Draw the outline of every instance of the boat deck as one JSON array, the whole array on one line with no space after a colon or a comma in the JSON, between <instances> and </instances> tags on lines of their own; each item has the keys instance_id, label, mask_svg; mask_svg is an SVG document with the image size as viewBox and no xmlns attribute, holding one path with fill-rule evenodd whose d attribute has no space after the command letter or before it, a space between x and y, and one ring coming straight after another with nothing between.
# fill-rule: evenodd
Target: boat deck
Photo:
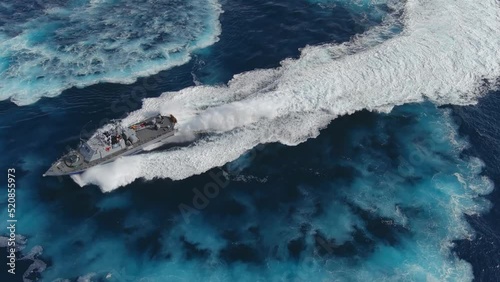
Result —
<instances>
[{"instance_id":1,"label":"boat deck","mask_svg":"<svg viewBox=\"0 0 500 282\"><path fill-rule=\"evenodd\" d=\"M110 162L121 156L132 155L142 151L143 148L158 142L163 142L167 138L174 135L175 130L174 127L175 123L168 118L164 118L160 121L157 121L161 128L157 129L153 126L148 126L148 123L156 117L152 117L130 126L128 128L133 129L139 141L123 149L99 159L89 162L85 161L83 156L80 152L73 150L62 157L51 166L44 176L52 176L73 174L80 173L94 166ZM65 158L73 154L77 156L79 159L73 166L69 166L64 162Z\"/></svg>"}]
</instances>

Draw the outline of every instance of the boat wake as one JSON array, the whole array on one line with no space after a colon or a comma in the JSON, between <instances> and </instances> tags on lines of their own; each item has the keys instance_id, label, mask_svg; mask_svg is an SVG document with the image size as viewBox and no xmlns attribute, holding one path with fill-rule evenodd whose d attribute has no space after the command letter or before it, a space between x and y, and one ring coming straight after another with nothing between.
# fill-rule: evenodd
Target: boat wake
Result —
<instances>
[{"instance_id":1,"label":"boat wake","mask_svg":"<svg viewBox=\"0 0 500 282\"><path fill-rule=\"evenodd\" d=\"M115 250L98 256L85 256L83 266L78 273L62 256L56 256L54 264L64 271L49 270L47 277L58 277L89 273L89 269L100 269L94 280L111 275L136 280L163 281L174 273L178 281L234 281L236 276L245 281L405 281L472 281L475 275L470 264L457 256L454 241L474 238L474 232L464 217L482 215L492 206L483 195L491 193L494 184L482 174L484 164L478 159L463 153L468 144L459 134L450 110L441 110L427 102L397 107L388 115L362 112L353 117L341 117L314 139L299 145L298 149L276 144L261 146L225 167L226 174L216 169L205 175L178 182L140 185L101 197L89 204L87 225L82 225L77 231L79 241L91 254L100 253L103 248ZM122 173L113 179L121 182L128 174L142 172L136 165L142 162L134 156L127 162L118 163L94 172L102 174L96 181L109 180L104 174ZM139 256L146 267L134 268L129 257ZM207 184L216 179L222 189L214 194ZM50 250L68 250L72 243L60 243ZM126 233L127 245L116 239L118 233ZM496 263L479 266L495 268ZM109 186L122 184L106 182Z\"/></svg>"},{"instance_id":2,"label":"boat wake","mask_svg":"<svg viewBox=\"0 0 500 282\"><path fill-rule=\"evenodd\" d=\"M126 120L133 122L152 112L171 113L178 117L180 134L201 130L217 133L196 142L190 146L164 152L153 152L84 173L80 178L80 185L93 183L99 185L103 191L110 191L131 182L140 177L146 179L160 178L183 179L206 171L234 160L251 148L263 143L278 142L289 145L295 145L318 135L320 130L337 117L363 110L387 112L397 105L428 100L438 104L464 105L473 103L487 91L497 86L496 81L500 74L500 10L497 1L489 0L480 2L469 0L454 1L444 0L429 1L409 0L402 4L393 4L394 11L403 11L404 30L386 41L387 34L393 31L396 20L389 18L384 24L373 29L345 44L305 47L299 59L287 59L276 69L255 70L237 75L225 86L198 86L164 94L158 98L145 99L142 109L131 114ZM124 174L122 170L131 170L130 163L134 163L133 172Z\"/></svg>"}]
</instances>

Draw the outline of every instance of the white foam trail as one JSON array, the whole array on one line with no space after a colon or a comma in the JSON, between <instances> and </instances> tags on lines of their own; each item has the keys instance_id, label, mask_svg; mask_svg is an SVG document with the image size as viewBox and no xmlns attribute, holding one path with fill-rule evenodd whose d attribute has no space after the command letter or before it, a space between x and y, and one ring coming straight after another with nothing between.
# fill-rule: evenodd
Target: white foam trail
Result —
<instances>
[{"instance_id":1,"label":"white foam trail","mask_svg":"<svg viewBox=\"0 0 500 282\"><path fill-rule=\"evenodd\" d=\"M100 186L103 192L107 192L113 190L114 188L127 185L134 181L136 178L141 177L140 173L141 171L139 164L140 155L124 158L120 158L111 163L92 168L80 175L71 175L72 179L78 184L82 186L89 182Z\"/></svg>"},{"instance_id":2,"label":"white foam trail","mask_svg":"<svg viewBox=\"0 0 500 282\"><path fill-rule=\"evenodd\" d=\"M282 66L276 69L252 71L235 76L228 85L215 87L199 86L164 94L160 98L146 99L142 109L132 114L130 120L158 111L162 112L167 105L175 105L172 113L179 116L180 131L202 130L218 132L188 147L166 152L156 152L134 157L128 161L113 165L114 171L102 175L100 168L82 175L82 184L97 183L105 192L128 183L140 176L146 179L161 178L181 179L204 172L213 167L224 165L260 143L277 142L293 145L315 136L334 118L364 109L388 112L394 106L428 99L438 104L470 104L495 85L488 85L485 81L494 82L500 75L500 13L498 1L492 0L481 1L465 0L408 0L404 5L404 31L397 36L382 43L386 29L380 28L370 31L346 44L305 47L299 59L282 61ZM125 178L117 181L113 174L121 174ZM135 162L133 171L126 167ZM120 173L121 169L127 169L131 173Z\"/></svg>"}]
</instances>

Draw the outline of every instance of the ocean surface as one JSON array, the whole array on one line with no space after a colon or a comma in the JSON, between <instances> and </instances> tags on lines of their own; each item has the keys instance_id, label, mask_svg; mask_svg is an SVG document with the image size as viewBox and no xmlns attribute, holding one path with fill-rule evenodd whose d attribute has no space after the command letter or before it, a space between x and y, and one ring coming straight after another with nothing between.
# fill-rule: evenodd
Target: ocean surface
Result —
<instances>
[{"instance_id":1,"label":"ocean surface","mask_svg":"<svg viewBox=\"0 0 500 282\"><path fill-rule=\"evenodd\" d=\"M16 168L16 208L18 244L16 275L7 274L5 255L0 256L0 281L282 281L500 281L500 192L500 98L497 85L500 74L500 6L497 1L442 0L428 1L301 0L105 1L6 1L0 1L0 157L1 169ZM175 142L157 150L125 158L74 177L41 177L48 167L69 148L112 119L125 117L124 124L157 113L173 113L180 121ZM6 231L7 209L0 210L0 227ZM4 231L0 235L0 252L6 254ZM0 203L7 205L7 190L2 188Z\"/></svg>"}]
</instances>

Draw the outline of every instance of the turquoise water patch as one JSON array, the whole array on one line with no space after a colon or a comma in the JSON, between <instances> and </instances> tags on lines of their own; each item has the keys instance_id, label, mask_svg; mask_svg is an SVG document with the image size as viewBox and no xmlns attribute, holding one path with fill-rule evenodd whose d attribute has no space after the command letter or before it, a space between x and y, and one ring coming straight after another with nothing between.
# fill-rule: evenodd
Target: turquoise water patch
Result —
<instances>
[{"instance_id":1,"label":"turquoise water patch","mask_svg":"<svg viewBox=\"0 0 500 282\"><path fill-rule=\"evenodd\" d=\"M0 44L0 57L8 60L9 64L2 63L0 70L2 74L0 81L0 100L10 99L20 105L29 104L44 96L57 96L64 90L75 86L81 87L103 82L133 83L137 77L150 75L188 61L193 50L205 47L217 41L220 30L218 19L222 11L219 4L214 0L194 1L142 1L72 1L64 4L57 1L34 4L43 6L26 8L17 3L11 3L8 10L0 14L0 38L4 38Z\"/></svg>"}]
</instances>

